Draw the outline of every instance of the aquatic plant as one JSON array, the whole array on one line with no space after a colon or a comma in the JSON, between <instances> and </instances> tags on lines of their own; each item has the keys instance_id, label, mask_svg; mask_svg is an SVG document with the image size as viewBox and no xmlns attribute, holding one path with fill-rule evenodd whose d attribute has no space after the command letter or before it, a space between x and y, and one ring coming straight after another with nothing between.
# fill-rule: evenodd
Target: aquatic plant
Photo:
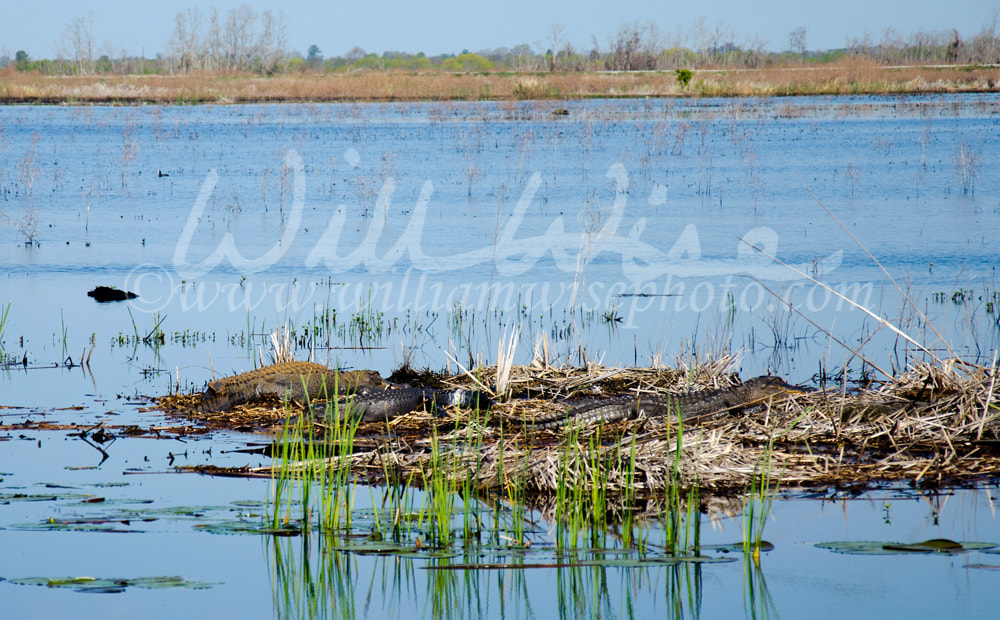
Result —
<instances>
[{"instance_id":1,"label":"aquatic plant","mask_svg":"<svg viewBox=\"0 0 1000 620\"><path fill-rule=\"evenodd\" d=\"M761 547L763 542L763 531L770 514L772 506L778 490L778 485L772 483L771 474L773 447L773 438L768 443L755 465L746 494L746 498L743 514L743 550L746 557L752 558L754 564L759 564Z\"/></svg>"},{"instance_id":2,"label":"aquatic plant","mask_svg":"<svg viewBox=\"0 0 1000 620\"><path fill-rule=\"evenodd\" d=\"M277 467L273 469L272 484L268 500L271 511L270 526L274 528L297 527L307 532L314 526L327 533L350 528L356 487L350 467L350 456L353 452L353 442L358 422L351 413L349 405L343 405L336 399L330 399L324 411L323 422L313 424L310 415L292 415L289 410L277 447ZM296 504L300 511L297 520L293 520L291 510ZM334 379L334 386L325 386L333 393L337 393L339 379ZM317 436L317 428L326 432ZM307 406L307 413L313 409ZM314 491L318 499L313 499Z\"/></svg>"},{"instance_id":3,"label":"aquatic plant","mask_svg":"<svg viewBox=\"0 0 1000 620\"><path fill-rule=\"evenodd\" d=\"M963 141L954 147L954 163L956 175L961 184L963 194L975 194L975 183L979 173L980 161L980 155Z\"/></svg>"},{"instance_id":4,"label":"aquatic plant","mask_svg":"<svg viewBox=\"0 0 1000 620\"><path fill-rule=\"evenodd\" d=\"M12 304L9 300L5 306L0 307L0 365L6 364L6 355L4 347L4 334Z\"/></svg>"},{"instance_id":5,"label":"aquatic plant","mask_svg":"<svg viewBox=\"0 0 1000 620\"><path fill-rule=\"evenodd\" d=\"M663 511L659 518L665 541L664 547L668 554L675 556L690 554L697 555L700 544L700 490L698 484L689 485L686 495L683 490L682 460L684 445L684 427L682 418L678 416L678 422L674 439L673 460L668 483L664 491ZM665 442L669 443L671 439L668 432Z\"/></svg>"}]
</instances>

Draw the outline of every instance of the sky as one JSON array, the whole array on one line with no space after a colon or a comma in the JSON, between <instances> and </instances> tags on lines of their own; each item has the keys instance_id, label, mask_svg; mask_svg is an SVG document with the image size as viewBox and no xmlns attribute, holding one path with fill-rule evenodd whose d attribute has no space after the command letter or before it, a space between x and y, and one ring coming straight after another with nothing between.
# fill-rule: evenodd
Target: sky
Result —
<instances>
[{"instance_id":1,"label":"sky","mask_svg":"<svg viewBox=\"0 0 1000 620\"><path fill-rule=\"evenodd\" d=\"M303 53L315 43L327 57L342 55L355 46L377 54L389 50L433 55L537 43L544 49L552 24L563 24L566 38L583 52L591 49L593 36L605 50L610 37L620 25L636 21L654 21L663 34L690 33L700 18L710 30L720 26L735 33L738 44L756 37L765 42L765 50L776 51L788 49L789 32L805 26L807 49L845 48L848 39L869 33L877 42L886 27L893 27L905 37L920 30L935 31L957 29L965 39L974 36L1000 12L1000 0L846 0L815 2L804 0L708 0L694 1L660 0L544 2L537 0L509 0L489 2L446 0L351 2L320 0L302 2L270 0L218 1L200 5L192 0L159 0L153 3L118 0L37 0L8 2L0 13L0 55L26 50L32 58L53 58L58 40L72 18L93 14L95 42L100 53L153 56L166 50L174 19L177 12L193 6L217 6L222 14L241 4L249 4L256 12L284 10L289 50Z\"/></svg>"}]
</instances>

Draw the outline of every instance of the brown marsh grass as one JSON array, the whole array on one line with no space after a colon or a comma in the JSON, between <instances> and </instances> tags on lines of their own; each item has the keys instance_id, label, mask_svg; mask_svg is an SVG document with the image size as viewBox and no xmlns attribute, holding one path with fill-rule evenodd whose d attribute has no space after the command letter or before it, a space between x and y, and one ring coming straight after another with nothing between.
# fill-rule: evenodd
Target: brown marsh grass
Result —
<instances>
[{"instance_id":1,"label":"brown marsh grass","mask_svg":"<svg viewBox=\"0 0 1000 620\"><path fill-rule=\"evenodd\" d=\"M1000 69L995 67L925 66L886 67L865 60L847 60L829 65L747 69L698 69L689 87L681 87L673 72L464 73L375 71L328 74L285 74L269 77L246 74L189 73L184 75L118 76L47 76L8 69L0 72L0 103L110 103L125 104L156 103L165 104L269 102L566 99L598 97L752 96L831 94L892 94L896 93L987 92L1000 87Z\"/></svg>"}]
</instances>

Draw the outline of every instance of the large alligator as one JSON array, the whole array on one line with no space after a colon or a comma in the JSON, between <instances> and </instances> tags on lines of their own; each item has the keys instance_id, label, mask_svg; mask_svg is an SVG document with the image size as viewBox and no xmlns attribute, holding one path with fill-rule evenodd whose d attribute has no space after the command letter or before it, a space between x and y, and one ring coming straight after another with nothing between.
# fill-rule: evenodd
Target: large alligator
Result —
<instances>
[{"instance_id":1,"label":"large alligator","mask_svg":"<svg viewBox=\"0 0 1000 620\"><path fill-rule=\"evenodd\" d=\"M223 411L237 405L270 396L304 405L314 400L324 400L327 404L314 406L317 414L335 405L360 422L384 421L425 406L434 407L454 406L487 408L492 404L486 395L473 390L401 387L391 388L376 371L334 371L319 364L308 362L284 362L211 382L203 394L199 408L202 412ZM723 412L749 412L762 408L768 402L784 395L806 392L807 388L791 385L778 377L760 376L730 388L637 396L629 395L598 399L565 411L537 418L530 424L533 429L550 429L570 423L583 424L600 421L610 422L641 418L691 420Z\"/></svg>"},{"instance_id":2,"label":"large alligator","mask_svg":"<svg viewBox=\"0 0 1000 620\"><path fill-rule=\"evenodd\" d=\"M203 412L226 411L234 406L267 397L272 397L304 405L315 399L335 403L361 422L383 421L426 405L435 406L459 405L464 407L489 406L488 399L476 391L402 387L392 390L376 371L334 371L317 363L292 361L275 364L211 382L203 394L198 409Z\"/></svg>"},{"instance_id":3,"label":"large alligator","mask_svg":"<svg viewBox=\"0 0 1000 620\"><path fill-rule=\"evenodd\" d=\"M379 390L363 389L350 398L336 401L338 405L352 417L361 422L377 422L391 420L397 416L424 407L439 413L443 406L459 406L465 408L488 408L493 403L483 394L476 391L461 389L451 389L447 390L428 388L401 387L395 389ZM326 404L317 412L329 417L331 404Z\"/></svg>"},{"instance_id":4,"label":"large alligator","mask_svg":"<svg viewBox=\"0 0 1000 620\"><path fill-rule=\"evenodd\" d=\"M599 421L610 422L641 418L681 419L689 421L724 412L753 412L762 408L770 401L786 395L806 392L807 388L791 385L779 377L761 376L729 388L663 394L615 396L594 401L567 411L536 418L531 425L536 429L548 429L569 424L585 424Z\"/></svg>"},{"instance_id":5,"label":"large alligator","mask_svg":"<svg viewBox=\"0 0 1000 620\"><path fill-rule=\"evenodd\" d=\"M353 371L337 372L317 363L294 361L274 364L211 382L203 394L199 409L204 412L224 411L238 405L268 396L303 403L310 399L327 398L336 394L345 394L360 388L384 385L381 375L373 371Z\"/></svg>"}]
</instances>

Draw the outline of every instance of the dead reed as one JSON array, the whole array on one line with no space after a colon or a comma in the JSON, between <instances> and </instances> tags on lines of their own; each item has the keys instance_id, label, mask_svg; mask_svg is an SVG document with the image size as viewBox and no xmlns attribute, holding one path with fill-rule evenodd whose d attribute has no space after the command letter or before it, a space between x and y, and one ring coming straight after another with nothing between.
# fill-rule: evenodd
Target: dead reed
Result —
<instances>
[{"instance_id":1,"label":"dead reed","mask_svg":"<svg viewBox=\"0 0 1000 620\"><path fill-rule=\"evenodd\" d=\"M515 484L530 496L551 496L564 484L588 489L598 484L607 496L656 497L675 484L721 493L745 490L765 459L784 485L832 485L897 480L919 485L941 485L1000 475L1000 398L995 383L995 368L954 360L920 364L874 388L852 392L841 387L793 396L769 404L764 412L744 415L723 414L684 427L680 442L676 423L652 419L550 431L535 431L528 423L536 416L565 409L567 399L626 393L637 394L728 386L736 381L729 358L682 368L640 368L516 366L506 370L508 390L517 397L495 404L488 414L459 409L442 418L421 411L405 415L385 424L361 425L353 442L353 454L330 457L347 461L360 482L385 483L386 459L391 459L392 471L419 484L433 452L442 472L453 472L482 493ZM281 406L255 406L201 421L211 424L267 427L282 419ZM495 385L497 367L484 367L471 376L422 374L417 382L442 386L472 386L474 381ZM270 476L271 467L250 470L250 475ZM164 407L183 403L164 401Z\"/></svg>"},{"instance_id":2,"label":"dead reed","mask_svg":"<svg viewBox=\"0 0 1000 620\"><path fill-rule=\"evenodd\" d=\"M887 67L863 60L847 60L829 65L751 69L698 69L689 88L680 87L673 72L607 72L471 73L375 71L328 74L286 74L270 77L247 74L190 73L185 75L107 76L46 76L31 72L4 71L0 76L0 101L7 103L49 103L174 104L268 102L349 101L559 99L602 97L758 96L832 94L889 94L900 93L983 92L993 90L1000 81L1000 69L994 67L922 66Z\"/></svg>"}]
</instances>

